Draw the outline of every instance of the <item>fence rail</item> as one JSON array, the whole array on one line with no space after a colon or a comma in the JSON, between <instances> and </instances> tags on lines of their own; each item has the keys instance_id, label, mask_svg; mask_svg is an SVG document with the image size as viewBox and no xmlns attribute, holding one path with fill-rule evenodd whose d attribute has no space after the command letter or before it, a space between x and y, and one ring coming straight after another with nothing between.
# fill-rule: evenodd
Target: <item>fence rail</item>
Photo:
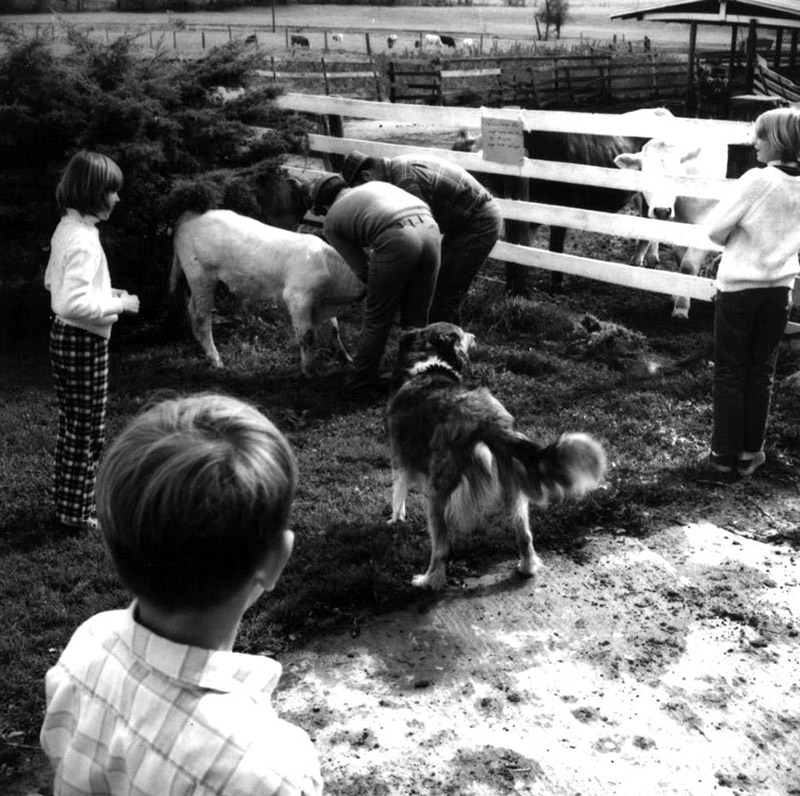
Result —
<instances>
[{"instance_id":1,"label":"fence rail","mask_svg":"<svg viewBox=\"0 0 800 796\"><path fill-rule=\"evenodd\" d=\"M518 104L541 109L560 104L574 104L585 101L675 99L684 97L687 78L688 57L685 52L665 54L653 52L618 56L607 53L596 55L479 58L434 60L428 63L402 61L390 63L388 69L389 95L392 102L417 101L442 104L463 95L480 98L483 104L497 105Z\"/></svg>"},{"instance_id":2,"label":"fence rail","mask_svg":"<svg viewBox=\"0 0 800 796\"><path fill-rule=\"evenodd\" d=\"M640 172L527 159L520 166L492 162L475 153L454 152L448 148L422 147L319 135L309 136L309 150L324 155L342 155L356 148L370 155L390 157L399 154L432 154L463 166L470 171L619 188L636 192L645 186ZM502 240L496 244L490 255L499 260L531 268L551 270L665 295L683 295L695 300L710 301L715 292L714 281L708 278L642 268L580 256L555 253ZM561 226L638 240L644 239L717 251L721 248L709 240L700 226L530 202L498 199L505 220ZM710 137L734 146L749 141L749 123L677 118L644 118L621 115L519 110L512 112L531 129L589 133L607 133L645 137L679 135ZM408 121L411 114L418 124L452 125L452 129L479 126L481 110L469 108L444 108L368 102L338 98L291 94L278 98L281 107L301 112L391 121ZM680 195L722 198L732 180L684 177L671 180ZM321 170L292 168L291 172L308 180L327 172ZM800 323L788 324L787 333L800 333ZM513 113L499 109L491 115Z\"/></svg>"}]
</instances>

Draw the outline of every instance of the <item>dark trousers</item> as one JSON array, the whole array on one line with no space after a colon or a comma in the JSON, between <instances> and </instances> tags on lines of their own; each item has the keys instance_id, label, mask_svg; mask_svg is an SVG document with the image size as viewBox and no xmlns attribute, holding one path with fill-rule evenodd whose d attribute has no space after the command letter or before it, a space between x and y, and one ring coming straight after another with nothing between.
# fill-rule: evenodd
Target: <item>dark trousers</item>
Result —
<instances>
[{"instance_id":1,"label":"dark trousers","mask_svg":"<svg viewBox=\"0 0 800 796\"><path fill-rule=\"evenodd\" d=\"M442 321L459 324L461 305L475 277L502 233L503 219L498 203L493 199L478 207L468 225L459 230L444 233L441 245L441 263L429 319L431 323Z\"/></svg>"},{"instance_id":2,"label":"dark trousers","mask_svg":"<svg viewBox=\"0 0 800 796\"><path fill-rule=\"evenodd\" d=\"M95 474L105 439L105 421L108 385L108 340L55 319L50 333L50 356L59 410L55 456L54 493L56 516L63 522L74 524L89 519L94 508Z\"/></svg>"},{"instance_id":3,"label":"dark trousers","mask_svg":"<svg viewBox=\"0 0 800 796\"><path fill-rule=\"evenodd\" d=\"M715 298L713 407L714 415L712 450L717 454L734 457L742 451L757 452L763 447L769 412L779 344L789 317L790 305L790 292L788 288L758 288L734 292L718 292Z\"/></svg>"},{"instance_id":4,"label":"dark trousers","mask_svg":"<svg viewBox=\"0 0 800 796\"><path fill-rule=\"evenodd\" d=\"M412 215L392 224L377 237L373 244L368 266L367 290L359 349L354 358L355 372L353 378L353 384L366 384L377 377L379 364L387 342L396 311L400 310L400 320L402 328L427 326L429 311L440 263L440 236L438 227L430 214Z\"/></svg>"}]
</instances>

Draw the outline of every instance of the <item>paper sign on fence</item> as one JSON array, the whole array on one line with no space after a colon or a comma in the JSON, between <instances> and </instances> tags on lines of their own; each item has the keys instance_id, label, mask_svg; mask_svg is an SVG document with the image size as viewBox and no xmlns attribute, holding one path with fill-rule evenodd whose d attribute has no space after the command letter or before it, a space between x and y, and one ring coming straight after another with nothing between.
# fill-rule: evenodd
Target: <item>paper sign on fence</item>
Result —
<instances>
[{"instance_id":1,"label":"paper sign on fence","mask_svg":"<svg viewBox=\"0 0 800 796\"><path fill-rule=\"evenodd\" d=\"M481 127L484 159L507 164L521 165L526 155L523 138L523 118L515 119L491 117L483 113L481 119Z\"/></svg>"}]
</instances>

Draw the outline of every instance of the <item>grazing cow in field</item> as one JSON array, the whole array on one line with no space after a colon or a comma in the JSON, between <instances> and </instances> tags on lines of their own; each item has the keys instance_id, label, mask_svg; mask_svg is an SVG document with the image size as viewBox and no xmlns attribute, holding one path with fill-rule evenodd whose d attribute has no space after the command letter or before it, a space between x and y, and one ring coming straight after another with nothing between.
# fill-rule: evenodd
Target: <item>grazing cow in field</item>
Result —
<instances>
[{"instance_id":1,"label":"grazing cow in field","mask_svg":"<svg viewBox=\"0 0 800 796\"><path fill-rule=\"evenodd\" d=\"M251 34L246 37L244 41L245 41L245 44L258 44L257 35L255 34Z\"/></svg>"},{"instance_id":2,"label":"grazing cow in field","mask_svg":"<svg viewBox=\"0 0 800 796\"><path fill-rule=\"evenodd\" d=\"M614 168L616 157L623 153L638 152L648 139L631 137L540 131L524 131L524 145L528 157L541 160ZM529 180L529 192L533 201L553 205L611 212L618 212L637 194L625 190L534 179ZM567 228L551 226L548 246L551 252L563 253ZM481 137L472 138L462 129L454 148L459 151L479 151L481 147ZM551 273L551 285L557 289L563 282L563 274L555 271ZM500 185L493 183L487 186L495 193L499 193ZM530 224L530 233L534 234L539 224Z\"/></svg>"},{"instance_id":3,"label":"grazing cow in field","mask_svg":"<svg viewBox=\"0 0 800 796\"><path fill-rule=\"evenodd\" d=\"M442 45L455 49L456 47L456 42L454 37L447 35L439 34L439 38Z\"/></svg>"},{"instance_id":4,"label":"grazing cow in field","mask_svg":"<svg viewBox=\"0 0 800 796\"><path fill-rule=\"evenodd\" d=\"M429 46L441 48L442 46L442 40L439 35L433 34L426 34L423 41L424 45ZM415 42L415 46L420 47L420 41Z\"/></svg>"},{"instance_id":5,"label":"grazing cow in field","mask_svg":"<svg viewBox=\"0 0 800 796\"><path fill-rule=\"evenodd\" d=\"M341 33L333 33L332 36L332 41L338 43L342 44L344 41L344 35Z\"/></svg>"},{"instance_id":6,"label":"grazing cow in field","mask_svg":"<svg viewBox=\"0 0 800 796\"><path fill-rule=\"evenodd\" d=\"M292 47L297 46L306 48L310 48L309 39L305 36L296 34L292 34L290 39Z\"/></svg>"},{"instance_id":7,"label":"grazing cow in field","mask_svg":"<svg viewBox=\"0 0 800 796\"><path fill-rule=\"evenodd\" d=\"M387 46L390 50L391 49L393 48L398 38L399 37L395 34L390 34L387 38Z\"/></svg>"},{"instance_id":8,"label":"grazing cow in field","mask_svg":"<svg viewBox=\"0 0 800 796\"><path fill-rule=\"evenodd\" d=\"M234 295L251 300L283 300L286 304L301 352L301 366L304 376L310 373L314 363L314 328L327 322L340 357L352 361L341 340L336 315L342 309L364 297L366 289L335 249L315 235L298 233L266 225L254 219L226 210L211 210L205 213L183 212L176 225L173 238L174 252L170 283L174 292L182 270L191 291L188 306L193 333L213 366L223 367L212 337L212 317L215 289L219 282L223 282Z\"/></svg>"},{"instance_id":9,"label":"grazing cow in field","mask_svg":"<svg viewBox=\"0 0 800 796\"><path fill-rule=\"evenodd\" d=\"M619 155L615 160L617 167L641 170L646 182L643 194L649 208L649 216L661 220L674 220L685 223L702 224L718 200L691 197L677 196L675 187L663 178L687 176L694 176L710 178L726 178L728 153L726 144L710 139L673 141L661 139L653 139L645 144L639 153ZM676 247L675 252L679 262L680 272L697 276L710 250L687 247ZM672 316L678 318L688 318L690 302L689 298L675 296Z\"/></svg>"},{"instance_id":10,"label":"grazing cow in field","mask_svg":"<svg viewBox=\"0 0 800 796\"><path fill-rule=\"evenodd\" d=\"M475 48L475 41L471 38L462 38L461 43L462 47L467 50L471 55Z\"/></svg>"}]
</instances>

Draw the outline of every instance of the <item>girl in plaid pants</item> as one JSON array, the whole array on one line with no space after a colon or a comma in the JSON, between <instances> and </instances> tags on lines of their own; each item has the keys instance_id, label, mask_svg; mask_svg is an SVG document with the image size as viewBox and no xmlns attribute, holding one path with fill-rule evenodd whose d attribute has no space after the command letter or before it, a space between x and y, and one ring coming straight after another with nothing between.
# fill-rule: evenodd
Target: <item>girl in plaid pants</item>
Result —
<instances>
[{"instance_id":1,"label":"girl in plaid pants","mask_svg":"<svg viewBox=\"0 0 800 796\"><path fill-rule=\"evenodd\" d=\"M62 217L51 239L51 252L43 283L51 294L51 306L54 316L50 338L50 355L59 409L58 432L55 455L54 491L56 516L63 525L71 529L87 529L94 526L94 493L95 471L104 442L108 376L108 344L112 326L122 312L139 312L139 298L112 287L106 257L99 239L97 223L108 219L118 201L123 181L121 170L110 158L97 153L79 152L70 161L56 189L56 200Z\"/></svg>"}]
</instances>

